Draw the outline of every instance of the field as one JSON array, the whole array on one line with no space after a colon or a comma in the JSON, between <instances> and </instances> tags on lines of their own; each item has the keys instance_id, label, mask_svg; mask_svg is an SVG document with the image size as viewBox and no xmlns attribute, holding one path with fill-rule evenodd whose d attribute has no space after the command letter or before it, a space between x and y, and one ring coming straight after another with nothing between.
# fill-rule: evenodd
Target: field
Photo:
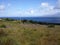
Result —
<instances>
[{"instance_id":1,"label":"field","mask_svg":"<svg viewBox=\"0 0 60 45\"><path fill-rule=\"evenodd\" d=\"M33 23L23 23L20 21L0 21L0 45L60 45L60 25L56 25L53 27L48 27L48 25L32 24Z\"/></svg>"}]
</instances>

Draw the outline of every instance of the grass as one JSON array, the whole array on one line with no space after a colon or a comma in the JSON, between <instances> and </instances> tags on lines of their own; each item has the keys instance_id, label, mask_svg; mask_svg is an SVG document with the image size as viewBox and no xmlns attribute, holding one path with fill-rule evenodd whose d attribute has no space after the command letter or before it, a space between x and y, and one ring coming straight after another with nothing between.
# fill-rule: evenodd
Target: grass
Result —
<instances>
[{"instance_id":1,"label":"grass","mask_svg":"<svg viewBox=\"0 0 60 45\"><path fill-rule=\"evenodd\" d=\"M54 28L52 24L52 26L50 25L43 25L37 24L27 23L23 23L20 21L0 21L0 45L60 45L60 26L59 25L55 25L55 26ZM6 27L7 28L4 27L5 25ZM48 26L48 27L47 28L47 26ZM1 37L1 35L2 35L2 36Z\"/></svg>"}]
</instances>

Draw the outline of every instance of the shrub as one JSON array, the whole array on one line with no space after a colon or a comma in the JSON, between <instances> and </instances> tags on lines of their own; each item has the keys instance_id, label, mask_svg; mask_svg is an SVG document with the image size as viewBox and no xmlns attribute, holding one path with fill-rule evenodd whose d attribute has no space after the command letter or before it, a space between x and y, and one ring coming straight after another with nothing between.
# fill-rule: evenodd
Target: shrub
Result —
<instances>
[{"instance_id":1,"label":"shrub","mask_svg":"<svg viewBox=\"0 0 60 45\"><path fill-rule=\"evenodd\" d=\"M23 23L27 22L27 20L21 20L22 24Z\"/></svg>"},{"instance_id":2,"label":"shrub","mask_svg":"<svg viewBox=\"0 0 60 45\"><path fill-rule=\"evenodd\" d=\"M33 31L37 31L37 29L33 29Z\"/></svg>"},{"instance_id":3,"label":"shrub","mask_svg":"<svg viewBox=\"0 0 60 45\"><path fill-rule=\"evenodd\" d=\"M2 29L0 29L0 37L3 36L7 36L7 33Z\"/></svg>"},{"instance_id":4,"label":"shrub","mask_svg":"<svg viewBox=\"0 0 60 45\"><path fill-rule=\"evenodd\" d=\"M1 26L0 24L0 28L6 28L6 25L2 24Z\"/></svg>"},{"instance_id":5,"label":"shrub","mask_svg":"<svg viewBox=\"0 0 60 45\"><path fill-rule=\"evenodd\" d=\"M9 21L14 21L14 19L6 18L2 20Z\"/></svg>"},{"instance_id":6,"label":"shrub","mask_svg":"<svg viewBox=\"0 0 60 45\"><path fill-rule=\"evenodd\" d=\"M51 24L47 26L49 27L47 28L51 28L56 26L52 24Z\"/></svg>"},{"instance_id":7,"label":"shrub","mask_svg":"<svg viewBox=\"0 0 60 45\"><path fill-rule=\"evenodd\" d=\"M29 20L29 23L36 24L37 24L37 21Z\"/></svg>"}]
</instances>

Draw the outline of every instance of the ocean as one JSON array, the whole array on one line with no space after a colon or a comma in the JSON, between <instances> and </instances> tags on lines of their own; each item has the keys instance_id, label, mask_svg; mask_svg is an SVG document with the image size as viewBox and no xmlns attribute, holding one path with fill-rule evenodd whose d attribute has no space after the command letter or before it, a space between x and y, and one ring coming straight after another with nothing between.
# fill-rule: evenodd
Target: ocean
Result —
<instances>
[{"instance_id":1,"label":"ocean","mask_svg":"<svg viewBox=\"0 0 60 45\"><path fill-rule=\"evenodd\" d=\"M9 18L17 20L31 20L35 21L42 22L54 23L60 23L60 17L0 17L1 18Z\"/></svg>"}]
</instances>

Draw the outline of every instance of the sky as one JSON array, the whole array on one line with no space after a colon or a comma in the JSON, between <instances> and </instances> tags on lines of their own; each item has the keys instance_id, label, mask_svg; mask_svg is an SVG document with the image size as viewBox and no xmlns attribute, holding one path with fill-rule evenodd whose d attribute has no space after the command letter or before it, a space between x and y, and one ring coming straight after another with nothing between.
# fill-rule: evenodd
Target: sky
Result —
<instances>
[{"instance_id":1,"label":"sky","mask_svg":"<svg viewBox=\"0 0 60 45\"><path fill-rule=\"evenodd\" d=\"M60 15L60 0L0 0L0 17L46 17L55 16L59 17Z\"/></svg>"}]
</instances>

